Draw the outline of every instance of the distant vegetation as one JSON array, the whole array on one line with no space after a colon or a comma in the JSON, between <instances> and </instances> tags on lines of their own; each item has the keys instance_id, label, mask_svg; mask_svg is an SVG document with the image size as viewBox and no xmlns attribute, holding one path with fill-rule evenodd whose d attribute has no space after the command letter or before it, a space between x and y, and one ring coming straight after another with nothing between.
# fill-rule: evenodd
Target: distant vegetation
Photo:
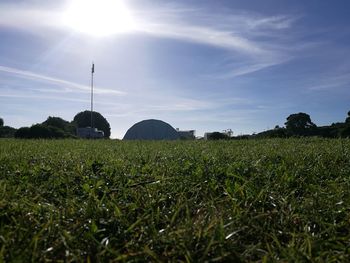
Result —
<instances>
[{"instance_id":1,"label":"distant vegetation","mask_svg":"<svg viewBox=\"0 0 350 263\"><path fill-rule=\"evenodd\" d=\"M89 111L85 111L77 114L71 122L65 120L59 117L53 117L49 116L43 123L35 124L30 127L22 127L18 129L2 125L4 124L3 119L0 119L0 138L11 138L13 137L23 139L35 139L39 138L44 139L53 139L72 138L76 138L76 129L79 127L86 127L90 126L91 115ZM110 133L110 126L108 122L101 114L97 112L93 112L93 123L95 128L105 131L105 137L109 139Z\"/></svg>"},{"instance_id":2,"label":"distant vegetation","mask_svg":"<svg viewBox=\"0 0 350 263\"><path fill-rule=\"evenodd\" d=\"M110 125L106 119L101 114L97 112L93 112L93 126L98 129L104 132L104 136L105 138L109 138L111 133L110 130ZM87 127L91 125L91 112L89 111L85 111L79 113L74 117L73 122L76 126L76 127L80 128Z\"/></svg>"},{"instance_id":3,"label":"distant vegetation","mask_svg":"<svg viewBox=\"0 0 350 263\"><path fill-rule=\"evenodd\" d=\"M276 138L297 137L316 136L326 138L337 138L341 137L344 138L350 136L350 110L346 119L344 123L334 123L329 126L321 126L319 127L311 121L311 118L308 114L304 113L291 114L291 115L287 117L287 120L284 127L280 127L276 126L274 129L262 132L252 136L256 138Z\"/></svg>"},{"instance_id":4,"label":"distant vegetation","mask_svg":"<svg viewBox=\"0 0 350 263\"><path fill-rule=\"evenodd\" d=\"M278 138L301 137L307 137L311 136L327 138L343 138L350 137L350 110L347 117L344 122L334 123L329 126L318 126L312 122L310 115L301 112L289 115L286 120L285 127L281 127L277 126L273 129L250 135L249 134L245 135L231 136L230 134L219 132L213 132L208 136L208 140L250 139L253 138ZM76 138L76 128L85 127L89 127L91 122L91 116L90 111L85 111L77 114L71 122L62 119L58 117L50 117L44 122L39 124L35 124L30 127L22 127L17 130L14 128L8 126L4 126L4 122L2 118L0 118L0 138L9 138L13 137L20 138ZM104 132L105 138L109 138L111 133L110 123L98 112L93 112L93 123L94 127Z\"/></svg>"},{"instance_id":5,"label":"distant vegetation","mask_svg":"<svg viewBox=\"0 0 350 263\"><path fill-rule=\"evenodd\" d=\"M328 138L343 138L350 137L350 110L346 119L344 123L334 123L329 126L318 126L312 122L311 117L307 114L302 112L289 115L286 120L285 127L279 127L278 125L273 129L250 135L242 135L231 137L227 136L225 133L215 132L211 134L208 137L209 140L225 139L242 139L265 138L278 138L301 137L308 137L310 136Z\"/></svg>"},{"instance_id":6,"label":"distant vegetation","mask_svg":"<svg viewBox=\"0 0 350 263\"><path fill-rule=\"evenodd\" d=\"M16 129L8 126L4 126L4 121L1 117L0 120L0 138L10 138L14 137L14 135L16 131Z\"/></svg>"},{"instance_id":7,"label":"distant vegetation","mask_svg":"<svg viewBox=\"0 0 350 263\"><path fill-rule=\"evenodd\" d=\"M231 138L227 135L227 134L219 132L214 132L209 134L207 139L210 140L226 140Z\"/></svg>"}]
</instances>

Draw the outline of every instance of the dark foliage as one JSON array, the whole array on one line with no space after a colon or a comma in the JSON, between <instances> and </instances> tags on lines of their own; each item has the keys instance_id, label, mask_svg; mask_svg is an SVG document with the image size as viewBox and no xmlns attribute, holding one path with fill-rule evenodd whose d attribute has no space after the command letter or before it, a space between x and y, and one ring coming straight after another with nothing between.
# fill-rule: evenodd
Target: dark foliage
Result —
<instances>
[{"instance_id":1,"label":"dark foliage","mask_svg":"<svg viewBox=\"0 0 350 263\"><path fill-rule=\"evenodd\" d=\"M16 131L15 136L16 138L29 139L43 139L70 138L74 137L73 135L65 132L63 130L56 127L44 125L42 124L37 124L30 127L31 128L25 127L20 128Z\"/></svg>"},{"instance_id":2,"label":"dark foliage","mask_svg":"<svg viewBox=\"0 0 350 263\"><path fill-rule=\"evenodd\" d=\"M59 117L53 117L49 116L46 121L42 123L43 125L48 126L54 127L59 129L66 133L73 135L77 134L76 133L76 128L74 124L67 121Z\"/></svg>"},{"instance_id":3,"label":"dark foliage","mask_svg":"<svg viewBox=\"0 0 350 263\"><path fill-rule=\"evenodd\" d=\"M15 128L8 126L4 126L4 121L1 117L0 120L0 138L9 138L14 137L14 134L16 130Z\"/></svg>"},{"instance_id":4,"label":"dark foliage","mask_svg":"<svg viewBox=\"0 0 350 263\"><path fill-rule=\"evenodd\" d=\"M229 139L229 136L226 134L218 132L214 132L208 135L208 140L224 140Z\"/></svg>"},{"instance_id":5,"label":"dark foliage","mask_svg":"<svg viewBox=\"0 0 350 263\"><path fill-rule=\"evenodd\" d=\"M233 140L246 140L252 138L253 138L254 135L244 134L245 135L240 135L231 137L230 139Z\"/></svg>"},{"instance_id":6,"label":"dark foliage","mask_svg":"<svg viewBox=\"0 0 350 263\"><path fill-rule=\"evenodd\" d=\"M350 125L348 125L340 131L340 133L341 137L345 138L349 138L350 136Z\"/></svg>"},{"instance_id":7,"label":"dark foliage","mask_svg":"<svg viewBox=\"0 0 350 263\"><path fill-rule=\"evenodd\" d=\"M316 127L317 127L311 120L310 115L300 112L301 113L292 114L287 117L287 122L285 123L287 131L288 134L292 136L306 136L315 135L316 133Z\"/></svg>"},{"instance_id":8,"label":"dark foliage","mask_svg":"<svg viewBox=\"0 0 350 263\"><path fill-rule=\"evenodd\" d=\"M335 138L339 137L340 127L339 125L335 126L329 126L317 127L316 134L318 136L326 138Z\"/></svg>"},{"instance_id":9,"label":"dark foliage","mask_svg":"<svg viewBox=\"0 0 350 263\"><path fill-rule=\"evenodd\" d=\"M281 128L278 126L276 126L275 129L269 130L259 133L252 137L259 138L284 138L288 137L287 130L285 128Z\"/></svg>"},{"instance_id":10,"label":"dark foliage","mask_svg":"<svg viewBox=\"0 0 350 263\"><path fill-rule=\"evenodd\" d=\"M56 127L62 129L64 129L67 124L69 124L70 123L66 121L59 117L53 117L49 116L47 119L47 120L42 123L43 125Z\"/></svg>"},{"instance_id":11,"label":"dark foliage","mask_svg":"<svg viewBox=\"0 0 350 263\"><path fill-rule=\"evenodd\" d=\"M10 138L14 137L14 135L16 131L16 129L12 127L6 126L0 126L0 138Z\"/></svg>"},{"instance_id":12,"label":"dark foliage","mask_svg":"<svg viewBox=\"0 0 350 263\"><path fill-rule=\"evenodd\" d=\"M109 138L111 133L110 130L110 125L106 119L99 113L97 112L93 112L93 126L98 129L104 132L104 136L105 138ZM74 118L73 121L79 128L90 127L91 125L91 112L89 111L79 112Z\"/></svg>"},{"instance_id":13,"label":"dark foliage","mask_svg":"<svg viewBox=\"0 0 350 263\"><path fill-rule=\"evenodd\" d=\"M345 122L349 124L350 124L350 111L346 114L348 114L348 117L347 117Z\"/></svg>"},{"instance_id":14,"label":"dark foliage","mask_svg":"<svg viewBox=\"0 0 350 263\"><path fill-rule=\"evenodd\" d=\"M30 128L28 127L22 127L20 128L16 131L14 135L16 139L17 138L28 139L31 137L30 134Z\"/></svg>"}]
</instances>

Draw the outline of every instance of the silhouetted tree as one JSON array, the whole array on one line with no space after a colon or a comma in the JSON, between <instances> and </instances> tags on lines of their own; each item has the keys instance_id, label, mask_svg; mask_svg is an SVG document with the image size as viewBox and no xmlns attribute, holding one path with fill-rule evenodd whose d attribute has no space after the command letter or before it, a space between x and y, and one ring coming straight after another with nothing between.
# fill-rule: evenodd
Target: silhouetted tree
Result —
<instances>
[{"instance_id":1,"label":"silhouetted tree","mask_svg":"<svg viewBox=\"0 0 350 263\"><path fill-rule=\"evenodd\" d=\"M317 127L311 120L310 116L308 114L300 112L301 113L292 114L287 117L287 122L285 123L286 127L288 133L292 135L300 135L298 136L312 135L313 132L315 132L315 128Z\"/></svg>"},{"instance_id":2,"label":"silhouetted tree","mask_svg":"<svg viewBox=\"0 0 350 263\"><path fill-rule=\"evenodd\" d=\"M75 135L76 133L76 129L75 125L59 117L53 117L49 116L46 121L45 121L42 123L43 125L57 128L61 130L65 133L70 133L68 134Z\"/></svg>"},{"instance_id":3,"label":"silhouetted tree","mask_svg":"<svg viewBox=\"0 0 350 263\"><path fill-rule=\"evenodd\" d=\"M340 136L344 138L349 138L350 136L350 125L348 125L340 131Z\"/></svg>"},{"instance_id":4,"label":"silhouetted tree","mask_svg":"<svg viewBox=\"0 0 350 263\"><path fill-rule=\"evenodd\" d=\"M4 124L4 122L2 118L0 118L0 126L1 128Z\"/></svg>"},{"instance_id":5,"label":"silhouetted tree","mask_svg":"<svg viewBox=\"0 0 350 263\"><path fill-rule=\"evenodd\" d=\"M30 129L30 134L31 138L53 138L53 136L51 134L49 127L46 126L41 124L35 124L37 125L33 125Z\"/></svg>"},{"instance_id":6,"label":"silhouetted tree","mask_svg":"<svg viewBox=\"0 0 350 263\"><path fill-rule=\"evenodd\" d=\"M350 111L346 114L348 114L348 116L345 121L344 127L340 130L340 136L345 138L348 137L346 138L350 137Z\"/></svg>"},{"instance_id":7,"label":"silhouetted tree","mask_svg":"<svg viewBox=\"0 0 350 263\"><path fill-rule=\"evenodd\" d=\"M17 138L30 139L57 139L62 138L75 137L69 133L65 133L64 130L57 128L58 127L49 126L41 124L34 124L36 125L32 125L29 129L28 127L23 127L17 130L15 134L16 139Z\"/></svg>"},{"instance_id":8,"label":"silhouetted tree","mask_svg":"<svg viewBox=\"0 0 350 263\"><path fill-rule=\"evenodd\" d=\"M0 138L10 138L14 137L14 135L16 131L16 129L12 127L6 126L0 126Z\"/></svg>"},{"instance_id":9,"label":"silhouetted tree","mask_svg":"<svg viewBox=\"0 0 350 263\"><path fill-rule=\"evenodd\" d=\"M350 123L350 111L348 111L347 115L348 113L348 117L347 117L345 122L348 123Z\"/></svg>"},{"instance_id":10,"label":"silhouetted tree","mask_svg":"<svg viewBox=\"0 0 350 263\"><path fill-rule=\"evenodd\" d=\"M28 139L30 138L30 128L28 127L22 127L18 129L15 133L15 138Z\"/></svg>"},{"instance_id":11,"label":"silhouetted tree","mask_svg":"<svg viewBox=\"0 0 350 263\"><path fill-rule=\"evenodd\" d=\"M111 133L110 132L110 125L106 119L99 113L97 112L93 112L93 126L98 129L103 131L104 132L104 136L105 138L109 138ZM90 127L91 125L91 112L89 111L79 112L74 118L73 121L79 128Z\"/></svg>"},{"instance_id":12,"label":"silhouetted tree","mask_svg":"<svg viewBox=\"0 0 350 263\"><path fill-rule=\"evenodd\" d=\"M62 119L63 118L57 117L53 117L49 116L46 121L45 120L42 124L44 125L56 127L61 129L65 129L65 126L69 124L69 122Z\"/></svg>"},{"instance_id":13,"label":"silhouetted tree","mask_svg":"<svg viewBox=\"0 0 350 263\"><path fill-rule=\"evenodd\" d=\"M208 135L208 140L220 140L229 139L229 136L226 134L218 132L214 132Z\"/></svg>"},{"instance_id":14,"label":"silhouetted tree","mask_svg":"<svg viewBox=\"0 0 350 263\"><path fill-rule=\"evenodd\" d=\"M261 132L253 136L256 138L284 138L288 137L287 131L286 128L280 128L278 125L273 129Z\"/></svg>"}]
</instances>

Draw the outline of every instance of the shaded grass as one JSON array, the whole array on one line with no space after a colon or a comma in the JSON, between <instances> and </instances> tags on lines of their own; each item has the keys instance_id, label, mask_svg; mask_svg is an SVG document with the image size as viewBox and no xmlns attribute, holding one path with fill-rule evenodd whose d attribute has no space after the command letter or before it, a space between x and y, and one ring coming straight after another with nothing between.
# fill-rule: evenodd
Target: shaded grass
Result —
<instances>
[{"instance_id":1,"label":"shaded grass","mask_svg":"<svg viewBox=\"0 0 350 263\"><path fill-rule=\"evenodd\" d=\"M310 139L302 139L207 142L127 142L70 140L52 141L0 140L0 262L31 261L89 261L93 262L106 261L188 261L260 261L264 262L283 261L304 261L327 262L350 261L350 144L349 140Z\"/></svg>"}]
</instances>

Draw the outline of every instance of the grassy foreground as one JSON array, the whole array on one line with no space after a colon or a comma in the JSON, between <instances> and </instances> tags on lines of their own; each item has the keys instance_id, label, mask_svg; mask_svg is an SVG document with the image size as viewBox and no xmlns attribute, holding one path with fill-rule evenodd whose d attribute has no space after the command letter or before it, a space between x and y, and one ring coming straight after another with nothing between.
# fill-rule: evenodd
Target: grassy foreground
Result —
<instances>
[{"instance_id":1,"label":"grassy foreground","mask_svg":"<svg viewBox=\"0 0 350 263\"><path fill-rule=\"evenodd\" d=\"M269 140L206 142L127 142L67 140L54 141L0 140L0 262L31 262L54 261L70 262L143 261L196 261L260 261L264 262L283 261L306 261L325 262L350 261L350 140L301 139Z\"/></svg>"}]
</instances>

